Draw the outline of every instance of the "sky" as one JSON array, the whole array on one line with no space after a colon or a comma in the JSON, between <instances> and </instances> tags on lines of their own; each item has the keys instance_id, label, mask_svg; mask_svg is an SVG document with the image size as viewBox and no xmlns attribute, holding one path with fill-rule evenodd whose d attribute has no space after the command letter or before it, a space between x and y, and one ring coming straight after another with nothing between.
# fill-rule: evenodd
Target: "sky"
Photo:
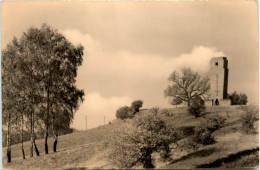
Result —
<instances>
[{"instance_id":1,"label":"sky","mask_svg":"<svg viewBox=\"0 0 260 170\"><path fill-rule=\"evenodd\" d=\"M209 72L209 62L212 57L227 56L229 63L229 73L228 94L234 91L246 93L250 103L258 103L258 35L257 2L241 0L239 1L158 1L140 2L120 1L87 2L82 1L74 2L46 2L42 1L34 2L27 1L23 2L2 2L1 50L5 48L7 43L15 36L19 38L30 26L40 27L44 22L56 29L75 45L80 44L84 46L83 65L78 69L77 86L85 91L85 100L75 115L72 127L82 130L86 129L86 115L88 129L104 124L115 119L115 113L118 108L125 105L130 106L132 101L139 99L144 101L143 108L160 107L172 107L164 96L164 91L169 83L167 79L170 73L185 67L189 67L202 74Z\"/></svg>"}]
</instances>

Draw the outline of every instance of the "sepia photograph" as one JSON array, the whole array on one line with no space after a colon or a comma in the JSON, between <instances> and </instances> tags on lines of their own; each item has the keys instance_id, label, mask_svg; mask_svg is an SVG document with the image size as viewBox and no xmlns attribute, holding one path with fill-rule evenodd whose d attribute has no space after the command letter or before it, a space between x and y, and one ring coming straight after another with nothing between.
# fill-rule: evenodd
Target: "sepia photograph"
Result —
<instances>
[{"instance_id":1,"label":"sepia photograph","mask_svg":"<svg viewBox=\"0 0 260 170\"><path fill-rule=\"evenodd\" d=\"M7 0L1 2L1 75L2 169L14 170L31 169L58 169L62 170L87 169L149 169L244 168L259 168L259 65L258 0L220 0L208 1L204 0L156 1L57 1Z\"/></svg>"}]
</instances>

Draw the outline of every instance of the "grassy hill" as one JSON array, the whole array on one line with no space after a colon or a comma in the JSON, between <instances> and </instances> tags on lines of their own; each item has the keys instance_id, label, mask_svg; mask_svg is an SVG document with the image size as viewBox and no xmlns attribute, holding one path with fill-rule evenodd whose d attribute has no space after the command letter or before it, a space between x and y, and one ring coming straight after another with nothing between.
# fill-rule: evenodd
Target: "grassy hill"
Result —
<instances>
[{"instance_id":1,"label":"grassy hill","mask_svg":"<svg viewBox=\"0 0 260 170\"><path fill-rule=\"evenodd\" d=\"M57 152L55 153L52 152L53 139L51 137L48 142L50 151L48 155L44 155L44 140L37 140L36 142L41 155L38 157L35 156L31 158L29 157L30 143L26 141L25 146L26 159L23 161L21 150L19 145L12 146L12 162L9 164L6 163L6 148L3 148L3 163L5 169L28 169L29 166L32 169L60 169L83 168L115 168L107 158L109 150L109 137L112 133L112 131L119 128L128 121L116 120L109 124L85 131L77 132L59 137ZM208 115L213 114L218 114L227 119L224 127L214 133L216 144L200 146L196 151L190 152L174 146L171 155L171 160L167 162L162 162L156 159L155 162L156 168L163 168L167 169L178 168L214 167L254 167L258 166L258 134L248 135L241 134L240 128L241 124L239 120L242 112L238 107L232 106L225 107L217 106L208 107L206 111ZM172 108L168 110L173 114L168 121L171 121L177 128L194 127L199 126L201 117L196 119L186 112L186 107L180 108ZM255 124L258 130L258 120Z\"/></svg>"}]
</instances>

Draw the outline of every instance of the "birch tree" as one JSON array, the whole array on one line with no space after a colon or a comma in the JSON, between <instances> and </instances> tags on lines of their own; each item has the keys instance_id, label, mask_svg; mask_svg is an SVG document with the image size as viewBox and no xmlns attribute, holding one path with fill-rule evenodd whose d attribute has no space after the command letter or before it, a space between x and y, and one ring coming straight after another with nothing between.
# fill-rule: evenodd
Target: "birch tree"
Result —
<instances>
[{"instance_id":1,"label":"birch tree","mask_svg":"<svg viewBox=\"0 0 260 170\"><path fill-rule=\"evenodd\" d=\"M18 39L14 38L12 42L8 44L6 49L2 51L2 64L1 62L2 70L2 114L3 126L7 127L7 162L10 163L11 161L11 131L14 126L17 114L17 105L18 97L17 88L18 84L17 77L18 79L17 70L17 65L18 61L17 58L18 52L16 44Z\"/></svg>"}]
</instances>

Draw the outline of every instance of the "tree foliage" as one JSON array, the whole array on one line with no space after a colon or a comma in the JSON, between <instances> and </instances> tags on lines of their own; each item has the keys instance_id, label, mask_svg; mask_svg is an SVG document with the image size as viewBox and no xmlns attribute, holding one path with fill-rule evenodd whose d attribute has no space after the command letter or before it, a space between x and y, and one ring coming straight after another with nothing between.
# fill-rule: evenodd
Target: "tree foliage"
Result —
<instances>
[{"instance_id":1,"label":"tree foliage","mask_svg":"<svg viewBox=\"0 0 260 170\"><path fill-rule=\"evenodd\" d=\"M200 116L202 112L204 112L206 108L205 109L205 104L204 102L199 95L195 94L195 96L191 99L191 103L189 107L188 108L188 112L194 116L195 116L195 118L199 117Z\"/></svg>"},{"instance_id":2,"label":"tree foliage","mask_svg":"<svg viewBox=\"0 0 260 170\"><path fill-rule=\"evenodd\" d=\"M165 89L164 93L166 97L170 97L174 99L177 98L183 101L187 102L188 106L190 105L191 100L195 95L196 94L200 96L202 96L206 94L210 88L209 82L209 78L207 77L203 77L196 72L194 72L190 69L188 68L184 68L179 72L175 71L171 74L170 75L168 79L171 84Z\"/></svg>"},{"instance_id":3,"label":"tree foliage","mask_svg":"<svg viewBox=\"0 0 260 170\"><path fill-rule=\"evenodd\" d=\"M170 103L171 104L176 106L177 108L177 105L181 104L183 101L179 98L173 98Z\"/></svg>"},{"instance_id":4,"label":"tree foliage","mask_svg":"<svg viewBox=\"0 0 260 170\"><path fill-rule=\"evenodd\" d=\"M174 127L169 125L162 119L162 115L156 114L149 112L145 112L135 116L130 123L123 127L119 130L115 131L112 140L112 151L110 157L115 164L120 168L130 168L138 164L142 164L144 168L154 168L152 154L156 152L160 154L161 157L165 159L169 157L170 149L169 145L177 140L176 133Z\"/></svg>"},{"instance_id":5,"label":"tree foliage","mask_svg":"<svg viewBox=\"0 0 260 170\"><path fill-rule=\"evenodd\" d=\"M242 93L239 94L235 91L229 95L229 97L231 101L231 105L246 105L248 101L247 96L246 94Z\"/></svg>"}]
</instances>

